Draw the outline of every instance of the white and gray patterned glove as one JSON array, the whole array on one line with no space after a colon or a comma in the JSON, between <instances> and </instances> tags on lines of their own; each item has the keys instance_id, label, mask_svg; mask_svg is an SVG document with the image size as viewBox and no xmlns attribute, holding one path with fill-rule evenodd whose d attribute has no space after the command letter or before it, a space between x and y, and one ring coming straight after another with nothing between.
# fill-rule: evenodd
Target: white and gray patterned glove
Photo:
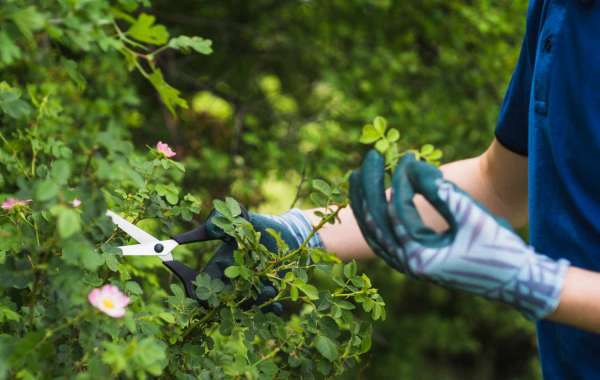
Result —
<instances>
[{"instance_id":1,"label":"white and gray patterned glove","mask_svg":"<svg viewBox=\"0 0 600 380\"><path fill-rule=\"evenodd\" d=\"M435 167L420 161L409 155L403 158L396 169L392 181L392 198L389 205L385 198L383 183L384 159L379 153L372 151L367 156L360 170L351 176L351 204L364 236L375 252L396 268L415 277L427 279L447 287L463 290L507 303L515 307L532 319L543 318L555 310L558 305L564 277L570 262L563 259L556 261L535 252L533 248L525 244L506 221L498 218L452 183L444 180L440 171ZM440 235L424 225L413 202L415 193L421 193L440 213L451 227Z\"/></svg>"}]
</instances>

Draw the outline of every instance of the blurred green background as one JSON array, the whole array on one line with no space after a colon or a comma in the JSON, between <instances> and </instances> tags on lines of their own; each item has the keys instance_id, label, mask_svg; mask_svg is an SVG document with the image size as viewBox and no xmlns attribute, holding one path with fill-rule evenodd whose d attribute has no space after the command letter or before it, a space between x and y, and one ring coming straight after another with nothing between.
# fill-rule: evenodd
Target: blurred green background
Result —
<instances>
[{"instance_id":1,"label":"blurred green background","mask_svg":"<svg viewBox=\"0 0 600 380\"><path fill-rule=\"evenodd\" d=\"M356 166L366 148L357 143L361 127L378 115L386 116L390 125L400 129L405 146L417 147L429 142L444 150L444 162L479 154L492 139L496 117L519 50L527 8L527 1L449 0L326 0L180 1L154 0L150 11L175 34L199 35L213 40L214 54L204 57L165 53L159 62L167 80L182 91L191 104L176 120L165 110L152 88L141 78L138 84L145 114L134 113L129 116L137 146L150 145L160 139L173 145L187 168L185 190L199 194L203 200L231 194L250 207L266 212L282 212L291 206L298 188L302 196L309 192L303 178L340 179L346 171ZM347 379L540 379L533 325L507 307L410 280L375 261L362 264L388 303L388 321L376 323L373 349L359 368L348 371Z\"/></svg>"}]
</instances>

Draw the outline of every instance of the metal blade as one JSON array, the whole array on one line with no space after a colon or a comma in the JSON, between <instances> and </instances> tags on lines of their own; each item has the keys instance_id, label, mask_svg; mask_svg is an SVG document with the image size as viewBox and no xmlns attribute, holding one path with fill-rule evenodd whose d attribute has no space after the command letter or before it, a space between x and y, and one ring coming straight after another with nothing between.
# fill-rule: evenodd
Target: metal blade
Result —
<instances>
[{"instance_id":1,"label":"metal blade","mask_svg":"<svg viewBox=\"0 0 600 380\"><path fill-rule=\"evenodd\" d=\"M160 241L148 243L133 245L123 246L119 247L119 248L124 256L157 256L163 261L172 261L173 259L171 252L178 244L175 240L166 240L164 241Z\"/></svg>"},{"instance_id":2,"label":"metal blade","mask_svg":"<svg viewBox=\"0 0 600 380\"><path fill-rule=\"evenodd\" d=\"M158 242L159 240L154 237L148 233L136 226L110 210L107 210L106 215L108 215L116 225L129 235L134 239L140 243Z\"/></svg>"}]
</instances>

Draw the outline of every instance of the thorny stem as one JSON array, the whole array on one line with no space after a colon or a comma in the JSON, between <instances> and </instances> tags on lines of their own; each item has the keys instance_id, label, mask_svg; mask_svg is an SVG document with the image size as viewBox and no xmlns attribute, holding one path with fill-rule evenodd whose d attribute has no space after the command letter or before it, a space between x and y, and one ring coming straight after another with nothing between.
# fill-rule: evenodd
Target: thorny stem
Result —
<instances>
[{"instance_id":1,"label":"thorny stem","mask_svg":"<svg viewBox=\"0 0 600 380\"><path fill-rule=\"evenodd\" d=\"M218 308L215 308L211 310L200 319L191 323L190 324L182 334L182 338L185 339L197 326L202 324L210 319L216 313L217 309Z\"/></svg>"},{"instance_id":2,"label":"thorny stem","mask_svg":"<svg viewBox=\"0 0 600 380\"><path fill-rule=\"evenodd\" d=\"M253 366L254 367L255 367L264 361L269 359L273 357L281 350L280 348L276 348L268 354L264 356L259 360L251 365Z\"/></svg>"},{"instance_id":3,"label":"thorny stem","mask_svg":"<svg viewBox=\"0 0 600 380\"><path fill-rule=\"evenodd\" d=\"M270 270L279 262L284 262L292 258L297 255L301 252L306 249L308 243L316 234L320 229L328 223L336 219L340 211L346 207L347 207L347 204L340 205L336 205L336 209L331 213L322 218L320 222L315 226L311 232L301 245L297 248L292 251L288 254L280 258L276 261L270 264L265 270L262 274L264 274Z\"/></svg>"}]
</instances>

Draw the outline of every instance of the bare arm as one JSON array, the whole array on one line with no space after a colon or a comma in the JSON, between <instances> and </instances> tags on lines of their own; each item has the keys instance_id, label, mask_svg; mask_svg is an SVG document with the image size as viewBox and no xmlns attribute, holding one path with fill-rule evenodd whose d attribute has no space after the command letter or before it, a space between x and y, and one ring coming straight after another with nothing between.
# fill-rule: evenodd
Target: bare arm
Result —
<instances>
[{"instance_id":1,"label":"bare arm","mask_svg":"<svg viewBox=\"0 0 600 380\"><path fill-rule=\"evenodd\" d=\"M480 156L443 165L441 169L445 178L455 183L495 213L507 219L516 227L525 225L527 221L527 158L518 155L508 150L494 140L488 150ZM340 212L341 223L325 226L320 232L321 238L327 249L335 253L343 260L358 259L375 256L364 240L350 208L346 208ZM446 224L436 211L424 199L420 198L415 201L424 222L428 225L438 230L444 229ZM320 219L314 215L314 210L307 210L305 213L314 225Z\"/></svg>"},{"instance_id":2,"label":"bare arm","mask_svg":"<svg viewBox=\"0 0 600 380\"><path fill-rule=\"evenodd\" d=\"M600 333L600 273L588 271L580 268L571 267L568 271L566 276L561 294L559 306L547 319L558 322L570 325L593 332Z\"/></svg>"}]
</instances>

